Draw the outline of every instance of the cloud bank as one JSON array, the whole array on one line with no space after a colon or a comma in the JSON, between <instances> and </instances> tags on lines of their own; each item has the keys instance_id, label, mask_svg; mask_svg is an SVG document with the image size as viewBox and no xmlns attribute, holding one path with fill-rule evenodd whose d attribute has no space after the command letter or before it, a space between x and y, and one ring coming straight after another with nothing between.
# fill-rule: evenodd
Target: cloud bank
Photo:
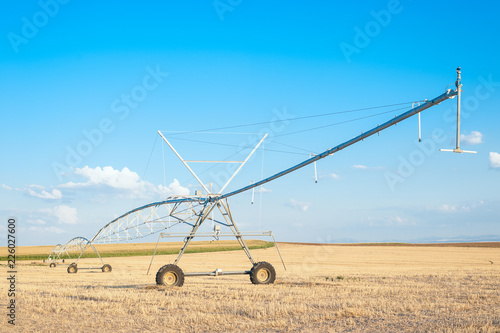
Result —
<instances>
[{"instance_id":1,"label":"cloud bank","mask_svg":"<svg viewBox=\"0 0 500 333\"><path fill-rule=\"evenodd\" d=\"M477 131L471 131L471 133L467 135L465 134L461 134L461 141L466 144L473 145L475 145L483 143L482 138L483 137L482 133L481 133Z\"/></svg>"},{"instance_id":2,"label":"cloud bank","mask_svg":"<svg viewBox=\"0 0 500 333\"><path fill-rule=\"evenodd\" d=\"M94 190L101 189L110 189L120 191L123 196L140 198L159 197L165 198L172 195L189 195L189 189L180 184L176 178L169 186L155 185L149 182L140 179L138 174L125 167L121 170L117 170L110 166L92 168L85 166L86 167L74 169L74 175L82 179L82 182L70 182L60 185L59 188L66 189L71 189L75 190L80 189Z\"/></svg>"},{"instance_id":3,"label":"cloud bank","mask_svg":"<svg viewBox=\"0 0 500 333\"><path fill-rule=\"evenodd\" d=\"M42 209L41 212L57 218L58 223L63 224L76 224L78 221L77 213L77 209L66 205L58 205L53 208L47 209Z\"/></svg>"},{"instance_id":4,"label":"cloud bank","mask_svg":"<svg viewBox=\"0 0 500 333\"><path fill-rule=\"evenodd\" d=\"M294 209L300 210L304 212L305 212L309 209L310 205L310 203L306 202L301 202L296 200L292 198L292 199L288 200L290 201L285 205Z\"/></svg>"},{"instance_id":5,"label":"cloud bank","mask_svg":"<svg viewBox=\"0 0 500 333\"><path fill-rule=\"evenodd\" d=\"M490 151L489 156L490 167L496 169L496 168L500 168L500 153L495 152L491 152Z\"/></svg>"}]
</instances>

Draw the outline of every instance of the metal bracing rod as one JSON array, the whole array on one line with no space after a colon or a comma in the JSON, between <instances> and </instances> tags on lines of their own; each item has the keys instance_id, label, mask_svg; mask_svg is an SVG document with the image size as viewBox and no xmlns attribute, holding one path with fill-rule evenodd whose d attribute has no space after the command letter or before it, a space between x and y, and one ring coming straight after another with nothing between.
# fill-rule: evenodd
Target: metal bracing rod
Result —
<instances>
[{"instance_id":1,"label":"metal bracing rod","mask_svg":"<svg viewBox=\"0 0 500 333\"><path fill-rule=\"evenodd\" d=\"M85 247L81 252L76 261L77 264L78 262L86 249L89 244L88 242Z\"/></svg>"},{"instance_id":2,"label":"metal bracing rod","mask_svg":"<svg viewBox=\"0 0 500 333\"><path fill-rule=\"evenodd\" d=\"M186 215L188 210L190 210L191 211L193 215L191 216L198 216L199 213L196 210L190 202L189 205L189 209L186 209ZM200 210L200 214L201 212L203 210Z\"/></svg>"},{"instance_id":3,"label":"metal bracing rod","mask_svg":"<svg viewBox=\"0 0 500 333\"><path fill-rule=\"evenodd\" d=\"M53 261L56 255L56 254L61 252L61 245L59 244L57 244L52 250L49 254L49 255L46 260L48 261L52 260Z\"/></svg>"},{"instance_id":4,"label":"metal bracing rod","mask_svg":"<svg viewBox=\"0 0 500 333\"><path fill-rule=\"evenodd\" d=\"M89 243L93 250L95 251L99 258L102 264L104 265L104 263L99 253L96 248L95 248L93 244Z\"/></svg>"},{"instance_id":5,"label":"metal bracing rod","mask_svg":"<svg viewBox=\"0 0 500 333\"><path fill-rule=\"evenodd\" d=\"M152 258L150 262L150 264L148 268L146 276L147 275L149 275L149 272L154 258L157 251L158 245L160 240L161 234L161 232L158 238L158 240L156 244L156 245Z\"/></svg>"},{"instance_id":6,"label":"metal bracing rod","mask_svg":"<svg viewBox=\"0 0 500 333\"><path fill-rule=\"evenodd\" d=\"M246 158L243 162L233 174L223 187L220 189L219 193L222 193L224 190L238 173L257 149L262 143L268 135L267 132L264 136L254 148L251 152Z\"/></svg>"},{"instance_id":7,"label":"metal bracing rod","mask_svg":"<svg viewBox=\"0 0 500 333\"><path fill-rule=\"evenodd\" d=\"M233 218L232 217L227 200L226 199L225 205L223 200L219 200L221 201L217 201L217 205L222 215L231 229L237 240L252 264L252 265L256 264L252 256L248 247L244 241L239 230L234 222ZM225 213L222 211L221 206L224 208Z\"/></svg>"},{"instance_id":8,"label":"metal bracing rod","mask_svg":"<svg viewBox=\"0 0 500 333\"><path fill-rule=\"evenodd\" d=\"M159 206L153 206L150 211L149 214L146 219L142 219L143 222L147 221L151 221L150 219L153 214L155 214L155 213ZM142 212L141 212L137 215L128 223L127 228L128 229L131 224L132 226L134 222L138 221L141 221L142 216L141 215ZM137 234L140 234L139 230L138 226L139 228L140 223L138 222L137 222L137 226L136 224L135 227Z\"/></svg>"},{"instance_id":9,"label":"metal bracing rod","mask_svg":"<svg viewBox=\"0 0 500 333\"><path fill-rule=\"evenodd\" d=\"M180 205L182 204L178 202L176 203L175 203L173 207L170 210L169 215L171 215L172 216Z\"/></svg>"},{"instance_id":10,"label":"metal bracing rod","mask_svg":"<svg viewBox=\"0 0 500 333\"><path fill-rule=\"evenodd\" d=\"M201 211L196 223L194 224L192 228L189 236L187 236L183 246L176 259L173 264L177 264L181 258L187 247L193 238L196 233L196 232L201 225L209 215L216 205L214 204L207 203Z\"/></svg>"},{"instance_id":11,"label":"metal bracing rod","mask_svg":"<svg viewBox=\"0 0 500 333\"><path fill-rule=\"evenodd\" d=\"M205 190L207 194L210 194L210 192L206 186L203 183L189 166L180 155L174 148L170 143L163 135L158 129L158 133L162 138L168 145L185 166Z\"/></svg>"},{"instance_id":12,"label":"metal bracing rod","mask_svg":"<svg viewBox=\"0 0 500 333\"><path fill-rule=\"evenodd\" d=\"M278 245L273 234L272 233L271 231L271 235L273 239L275 245L280 258L282 263L285 270L286 272L286 267L282 257L281 254L280 249L279 251Z\"/></svg>"},{"instance_id":13,"label":"metal bracing rod","mask_svg":"<svg viewBox=\"0 0 500 333\"><path fill-rule=\"evenodd\" d=\"M327 150L292 167L255 183L212 199L215 200L223 199L240 193L262 185L273 180L281 177L296 170L329 156L352 145L369 137L385 129L419 113L427 109L455 96L457 92L450 89L444 93L437 97L388 121L354 138Z\"/></svg>"},{"instance_id":14,"label":"metal bracing rod","mask_svg":"<svg viewBox=\"0 0 500 333\"><path fill-rule=\"evenodd\" d=\"M83 254L87 248L88 247L90 246L98 256L98 257L103 265L104 265L104 263L99 253L91 242L86 239L82 237L77 237L80 238L86 241L85 246L82 245L83 243L76 244L80 246L81 251L76 261L77 264ZM66 249L64 249L68 255L69 259L70 257L68 253L67 253Z\"/></svg>"},{"instance_id":15,"label":"metal bracing rod","mask_svg":"<svg viewBox=\"0 0 500 333\"><path fill-rule=\"evenodd\" d=\"M460 67L458 67L457 70L457 80L455 84L456 85L457 97L457 123L456 144L456 150L460 151L460 117L461 97L461 86L462 88L461 79L461 74Z\"/></svg>"}]
</instances>

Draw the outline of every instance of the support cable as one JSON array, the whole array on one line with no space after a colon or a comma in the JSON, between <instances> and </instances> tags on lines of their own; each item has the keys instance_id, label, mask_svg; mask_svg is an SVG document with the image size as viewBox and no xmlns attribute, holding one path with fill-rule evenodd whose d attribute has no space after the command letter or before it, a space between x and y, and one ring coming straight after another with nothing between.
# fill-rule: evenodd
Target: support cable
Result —
<instances>
[{"instance_id":1,"label":"support cable","mask_svg":"<svg viewBox=\"0 0 500 333\"><path fill-rule=\"evenodd\" d=\"M158 137L159 136L155 135L155 139L152 150L151 150L147 164L143 173L143 175L141 179L144 179L146 173L149 166L149 164L151 160L152 154L153 156L154 149L156 145L157 139L158 141Z\"/></svg>"},{"instance_id":2,"label":"support cable","mask_svg":"<svg viewBox=\"0 0 500 333\"><path fill-rule=\"evenodd\" d=\"M389 120L384 123L373 128L368 131L361 134L332 148L328 149L322 153L308 159L304 161L263 180L236 190L232 192L221 195L218 199L224 199L237 194L262 185L273 180L281 177L316 161L332 155L337 152L342 150L352 145L384 130L426 109L439 104L443 101L454 97L458 93L449 89L444 93L433 99L428 101L421 105Z\"/></svg>"},{"instance_id":3,"label":"support cable","mask_svg":"<svg viewBox=\"0 0 500 333\"><path fill-rule=\"evenodd\" d=\"M260 189L259 208L259 223L258 230L261 231L262 213L262 198L263 188L261 185ZM262 154L261 173L261 180L264 179L264 144L263 142L262 149Z\"/></svg>"},{"instance_id":4,"label":"support cable","mask_svg":"<svg viewBox=\"0 0 500 333\"><path fill-rule=\"evenodd\" d=\"M163 167L163 173L164 183L164 187L166 187L166 177L165 162L164 145L162 141L162 151Z\"/></svg>"},{"instance_id":5,"label":"support cable","mask_svg":"<svg viewBox=\"0 0 500 333\"><path fill-rule=\"evenodd\" d=\"M176 133L176 135L187 134L200 133L235 128L247 127L272 123L281 122L285 122L312 118L321 117L339 114L349 113L369 110L389 107L396 106L404 105L416 102L417 101L409 101L411 102L398 103L386 105L369 107L356 109L346 110L327 113L299 117L260 122L250 123L238 125L221 127L201 130L180 132ZM417 102L423 102L422 100Z\"/></svg>"},{"instance_id":6,"label":"support cable","mask_svg":"<svg viewBox=\"0 0 500 333\"><path fill-rule=\"evenodd\" d=\"M352 119L335 123L307 129L289 133L285 133L274 137L280 137L314 130L322 128L329 127L346 123L352 122L369 118L393 112L399 111L403 109L407 109L407 107L399 108L367 116ZM251 148L251 146L247 146L243 147L235 145L220 143L202 141L175 137L170 139L172 139L188 141L202 143L225 146L231 146L241 148L241 149L223 160L228 160L234 156L242 152L244 149ZM300 155L305 155L301 153L282 151L272 149L268 149L268 151L287 153L295 154ZM217 165L213 165L199 173L201 175L215 167ZM181 186L191 181L194 178L190 178L182 183ZM291 147L302 150L307 151L308 155L311 151L292 146ZM279 143L279 144L286 145L286 144ZM348 112L353 112L351 111L345 111Z\"/></svg>"},{"instance_id":7,"label":"support cable","mask_svg":"<svg viewBox=\"0 0 500 333\"><path fill-rule=\"evenodd\" d=\"M277 135L274 137L281 137L296 134L315 130L333 126L347 123L365 119L381 115L398 111L407 109L407 107L402 107L404 108L400 108L387 111L367 116L352 119L339 122L320 126L318 127L311 128L293 132Z\"/></svg>"},{"instance_id":8,"label":"support cable","mask_svg":"<svg viewBox=\"0 0 500 333\"><path fill-rule=\"evenodd\" d=\"M248 149L254 148L254 146L247 145L245 146L238 145L232 144L222 143L207 141L197 140L193 139L189 139L174 137L167 136L168 139L185 141L198 143L205 144L216 145L220 146L233 147L242 148L236 153L241 153L243 150ZM282 153L294 154L299 155L303 155L305 154L295 152L279 150L271 150L267 149L270 151ZM229 157L224 159L224 161L229 160L229 158L235 155L236 154L234 154ZM295 147L289 145L289 147L293 147L293 148L300 149L300 148Z\"/></svg>"}]
</instances>

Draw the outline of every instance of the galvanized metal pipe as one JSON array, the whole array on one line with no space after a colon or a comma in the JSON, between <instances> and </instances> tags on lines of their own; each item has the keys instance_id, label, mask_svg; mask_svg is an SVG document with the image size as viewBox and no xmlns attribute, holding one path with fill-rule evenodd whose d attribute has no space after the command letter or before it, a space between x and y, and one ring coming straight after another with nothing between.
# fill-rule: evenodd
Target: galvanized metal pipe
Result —
<instances>
[{"instance_id":1,"label":"galvanized metal pipe","mask_svg":"<svg viewBox=\"0 0 500 333\"><path fill-rule=\"evenodd\" d=\"M237 190L224 194L219 197L210 198L210 200L216 201L221 199L226 198L262 185L308 165L333 154L348 147L396 124L425 110L457 95L457 91L452 91L451 89L437 97L386 122L354 138L334 147L329 149L290 168L257 182Z\"/></svg>"}]
</instances>

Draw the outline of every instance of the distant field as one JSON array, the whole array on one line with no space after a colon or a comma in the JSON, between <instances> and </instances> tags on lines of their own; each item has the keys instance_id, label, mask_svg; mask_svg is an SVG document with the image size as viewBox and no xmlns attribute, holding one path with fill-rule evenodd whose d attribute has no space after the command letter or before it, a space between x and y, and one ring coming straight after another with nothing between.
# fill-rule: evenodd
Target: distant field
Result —
<instances>
[{"instance_id":1,"label":"distant field","mask_svg":"<svg viewBox=\"0 0 500 333\"><path fill-rule=\"evenodd\" d=\"M94 245L102 258L110 257L145 256L151 256L154 252L157 243L135 243L125 244L110 244ZM207 241L192 241L186 251L187 253L230 251L239 250L242 248L236 240L220 240L215 242ZM54 246L21 246L17 248L16 260L43 260L47 258ZM159 255L174 254L179 252L182 246L183 242L159 242L156 254ZM268 248L274 246L274 243L260 240L245 240L250 249ZM81 258L97 258L97 254L89 247ZM68 254L73 258L78 258L80 253L73 252ZM0 261L6 261L8 256L0 256ZM69 259L66 254L60 258Z\"/></svg>"},{"instance_id":2,"label":"distant field","mask_svg":"<svg viewBox=\"0 0 500 333\"><path fill-rule=\"evenodd\" d=\"M282 242L281 244L321 246L377 246L432 247L471 247L500 248L500 242L481 242L459 243L434 243L424 244L402 243L365 243L343 244L328 244L289 242ZM95 245L102 257L118 257L129 256L152 255L157 243L152 242L148 243L110 244ZM233 240L221 240L216 242L210 241L192 241L186 253L209 252L240 250L241 248L237 241ZM46 259L54 246L22 246L17 248L17 260L41 260ZM156 253L161 255L178 253L183 243L181 242L160 242ZM266 248L274 246L273 242L268 242L260 240L247 240L247 245L252 249ZM97 256L89 247L84 254L82 258L97 258ZM7 256L0 256L0 261L7 261ZM79 253L70 253L72 258L78 257Z\"/></svg>"},{"instance_id":3,"label":"distant field","mask_svg":"<svg viewBox=\"0 0 500 333\"><path fill-rule=\"evenodd\" d=\"M18 269L18 330L29 332L50 332L59 331L90 332L98 331L129 332L157 331L162 332L335 332L414 332L500 332L500 251L498 247L451 246L353 245L304 245L278 243L288 269L282 267L275 248L252 250L257 261L265 260L273 264L277 273L276 283L271 285L252 285L247 276L187 277L183 288L168 288L155 286L155 275L159 268L175 259L176 255L162 255L155 258L150 275L146 274L152 256L104 258L113 268L112 273L103 273L97 270L79 270L77 274L67 274L65 264L50 268L39 261L33 264L28 261L20 262ZM185 255L179 265L185 272L211 271L217 268L224 270L249 270L250 263L242 251L210 253L194 253ZM79 267L101 265L95 258L81 260ZM0 306L5 309L7 298L1 297Z\"/></svg>"},{"instance_id":4,"label":"distant field","mask_svg":"<svg viewBox=\"0 0 500 333\"><path fill-rule=\"evenodd\" d=\"M308 245L312 245L316 246L320 245L329 246L402 246L409 247L407 246L418 247L479 247L496 248L500 248L500 242L474 242L452 243L361 243L331 244L327 243L323 244L313 243L287 242L283 242L286 244Z\"/></svg>"}]
</instances>

